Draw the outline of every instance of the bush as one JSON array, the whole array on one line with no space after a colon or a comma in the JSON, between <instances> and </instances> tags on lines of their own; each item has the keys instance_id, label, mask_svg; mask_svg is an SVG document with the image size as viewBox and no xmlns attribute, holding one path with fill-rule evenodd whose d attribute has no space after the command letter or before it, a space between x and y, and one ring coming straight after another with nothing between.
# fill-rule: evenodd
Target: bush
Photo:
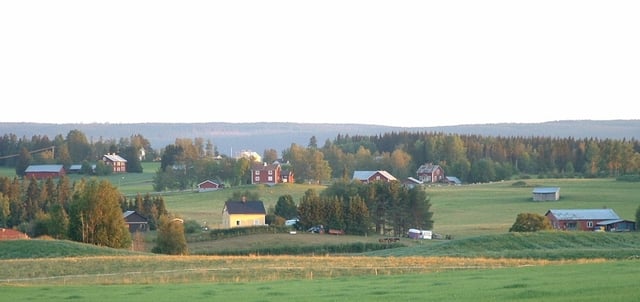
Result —
<instances>
[{"instance_id":1,"label":"bush","mask_svg":"<svg viewBox=\"0 0 640 302\"><path fill-rule=\"evenodd\" d=\"M542 230L548 230L552 229L552 225L546 216L534 213L519 213L516 220L508 232L534 232Z\"/></svg>"}]
</instances>

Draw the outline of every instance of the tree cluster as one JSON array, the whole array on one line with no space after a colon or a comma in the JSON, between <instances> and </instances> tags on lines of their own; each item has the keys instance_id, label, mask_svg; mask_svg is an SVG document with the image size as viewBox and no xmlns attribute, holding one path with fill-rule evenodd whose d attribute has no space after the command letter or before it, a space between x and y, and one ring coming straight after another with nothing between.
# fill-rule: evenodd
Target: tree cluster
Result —
<instances>
[{"instance_id":1,"label":"tree cluster","mask_svg":"<svg viewBox=\"0 0 640 302\"><path fill-rule=\"evenodd\" d=\"M83 179L72 185L67 177L60 177L56 183L50 178L43 181L39 181L34 179L22 180L15 178L0 177L0 226L19 229L32 237L47 235L59 239L68 239L81 242L118 248L130 246L131 238L125 223L120 205L121 196L115 187L105 180L99 181L95 179Z\"/></svg>"},{"instance_id":2,"label":"tree cluster","mask_svg":"<svg viewBox=\"0 0 640 302\"><path fill-rule=\"evenodd\" d=\"M400 236L406 233L410 228L429 229L433 227L432 213L430 209L431 204L425 191L419 187L407 188L396 181L390 182L376 182L368 184L342 181L333 184L319 194L314 190L308 190L301 199L297 207L297 211L300 227L305 228L321 225L326 228L343 230L347 233L363 235L373 231L378 234Z\"/></svg>"}]
</instances>

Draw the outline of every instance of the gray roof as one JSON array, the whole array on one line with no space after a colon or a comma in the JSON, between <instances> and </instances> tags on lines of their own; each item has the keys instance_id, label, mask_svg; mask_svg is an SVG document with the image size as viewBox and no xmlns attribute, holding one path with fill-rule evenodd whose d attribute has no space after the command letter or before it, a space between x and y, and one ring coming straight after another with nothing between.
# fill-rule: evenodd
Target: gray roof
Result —
<instances>
[{"instance_id":1,"label":"gray roof","mask_svg":"<svg viewBox=\"0 0 640 302\"><path fill-rule=\"evenodd\" d=\"M536 194L555 193L559 191L561 189L558 187L538 187L533 189L533 193Z\"/></svg>"},{"instance_id":2,"label":"gray roof","mask_svg":"<svg viewBox=\"0 0 640 302\"><path fill-rule=\"evenodd\" d=\"M559 220L618 220L621 218L611 209L551 209L547 213L551 213Z\"/></svg>"},{"instance_id":3,"label":"gray roof","mask_svg":"<svg viewBox=\"0 0 640 302\"><path fill-rule=\"evenodd\" d=\"M262 201L227 201L225 204L225 210L230 214L266 214L266 209L265 211L264 205Z\"/></svg>"},{"instance_id":4,"label":"gray roof","mask_svg":"<svg viewBox=\"0 0 640 302\"><path fill-rule=\"evenodd\" d=\"M386 171L382 170L379 170L375 171L354 171L353 175L353 179L362 180L367 180L376 173L379 173L385 177L389 180L397 180L395 177Z\"/></svg>"},{"instance_id":5,"label":"gray roof","mask_svg":"<svg viewBox=\"0 0 640 302\"><path fill-rule=\"evenodd\" d=\"M63 165L29 165L25 171L26 172L59 172L63 169Z\"/></svg>"}]
</instances>

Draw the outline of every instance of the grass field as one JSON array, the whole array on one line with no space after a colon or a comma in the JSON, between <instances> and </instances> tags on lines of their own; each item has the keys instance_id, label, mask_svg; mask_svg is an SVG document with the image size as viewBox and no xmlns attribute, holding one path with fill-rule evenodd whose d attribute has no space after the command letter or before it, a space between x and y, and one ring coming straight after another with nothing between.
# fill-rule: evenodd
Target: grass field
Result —
<instances>
[{"instance_id":1,"label":"grass field","mask_svg":"<svg viewBox=\"0 0 640 302\"><path fill-rule=\"evenodd\" d=\"M189 249L195 255L177 257L102 248L64 241L34 240L0 242L0 301L61 301L72 300L109 301L131 299L138 301L166 301L180 299L196 301L227 300L256 301L278 301L296 299L315 301L581 301L590 300L635 301L640 299L640 293L636 289L637 277L640 272L640 233L546 232L531 234L507 233L518 213L529 212L541 214L552 208L613 208L623 219L635 220L635 211L640 205L637 196L640 188L637 183L619 182L612 179L527 179L524 186L514 186L514 181L458 186L433 186L426 189L431 199L435 233L452 235L454 240L400 240L406 247L349 255L322 253L304 256L251 254L247 256L200 256L229 249L249 251L267 246L317 246L350 242L376 242L379 236L335 236L311 234L273 234L253 235L214 241L209 240L189 242ZM189 220L194 220L215 227L220 224L223 202L236 190L256 190L267 207L274 206L279 196L289 193L297 202L307 189L323 190L322 186L288 184L273 186L246 186L205 193L183 192L162 193L169 211ZM156 165L145 163L145 173L108 176L109 180L126 195L149 192ZM531 202L531 192L536 185L561 187L561 200L552 202ZM13 172L0 170L0 175Z\"/></svg>"}]
</instances>

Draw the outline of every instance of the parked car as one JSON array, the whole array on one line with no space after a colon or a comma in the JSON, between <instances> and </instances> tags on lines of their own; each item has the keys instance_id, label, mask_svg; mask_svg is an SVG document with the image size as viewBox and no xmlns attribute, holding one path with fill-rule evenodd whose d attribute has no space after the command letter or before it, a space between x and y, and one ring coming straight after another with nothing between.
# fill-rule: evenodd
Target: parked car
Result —
<instances>
[{"instance_id":1,"label":"parked car","mask_svg":"<svg viewBox=\"0 0 640 302\"><path fill-rule=\"evenodd\" d=\"M285 221L285 226L295 226L299 221L299 219L295 218L297 219L290 219Z\"/></svg>"},{"instance_id":2,"label":"parked car","mask_svg":"<svg viewBox=\"0 0 640 302\"><path fill-rule=\"evenodd\" d=\"M324 233L324 227L321 225L317 225L319 226L314 226L308 229L307 231L311 233Z\"/></svg>"}]
</instances>

